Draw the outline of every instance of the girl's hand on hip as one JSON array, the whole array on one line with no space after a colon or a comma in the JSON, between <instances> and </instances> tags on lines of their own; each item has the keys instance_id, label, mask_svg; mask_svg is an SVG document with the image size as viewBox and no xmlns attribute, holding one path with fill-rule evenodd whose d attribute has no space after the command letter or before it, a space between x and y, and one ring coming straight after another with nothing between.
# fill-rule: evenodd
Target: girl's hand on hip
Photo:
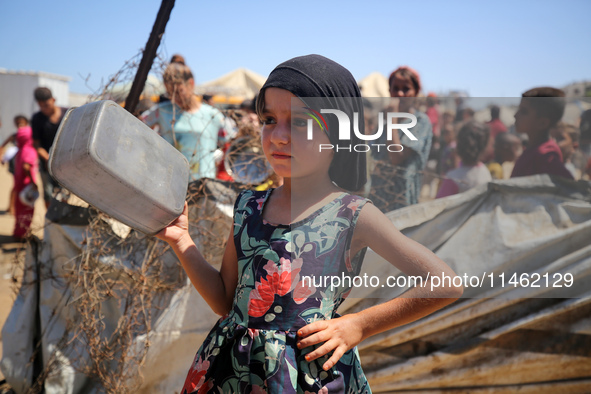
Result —
<instances>
[{"instance_id":1,"label":"girl's hand on hip","mask_svg":"<svg viewBox=\"0 0 591 394\"><path fill-rule=\"evenodd\" d=\"M363 340L363 333L358 318L355 314L351 314L328 320L322 320L311 323L299 329L297 333L299 338L297 345L299 349L324 342L324 344L306 355L306 360L311 361L323 356L333 351L332 355L323 365L323 370L328 370L333 367L345 352L353 348Z\"/></svg>"},{"instance_id":2,"label":"girl's hand on hip","mask_svg":"<svg viewBox=\"0 0 591 394\"><path fill-rule=\"evenodd\" d=\"M172 246L179 244L186 238L190 238L188 230L189 229L188 212L188 205L186 201L184 207L182 214L170 224L154 236L166 242Z\"/></svg>"}]
</instances>

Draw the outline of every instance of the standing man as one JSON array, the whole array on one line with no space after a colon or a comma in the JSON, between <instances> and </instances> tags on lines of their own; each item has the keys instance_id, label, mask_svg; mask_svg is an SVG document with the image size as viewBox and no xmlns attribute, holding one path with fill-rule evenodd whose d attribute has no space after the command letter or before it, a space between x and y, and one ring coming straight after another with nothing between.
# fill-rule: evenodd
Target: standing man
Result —
<instances>
[{"instance_id":1,"label":"standing man","mask_svg":"<svg viewBox=\"0 0 591 394\"><path fill-rule=\"evenodd\" d=\"M51 90L45 87L40 87L34 90L34 97L41 110L33 115L31 123L34 147L36 148L39 158L40 164L39 169L42 180L44 192L43 193L46 207L48 207L54 193L59 186L55 180L49 175L48 168L49 151L52 145L60 124L67 110L66 108L56 106Z\"/></svg>"}]
</instances>

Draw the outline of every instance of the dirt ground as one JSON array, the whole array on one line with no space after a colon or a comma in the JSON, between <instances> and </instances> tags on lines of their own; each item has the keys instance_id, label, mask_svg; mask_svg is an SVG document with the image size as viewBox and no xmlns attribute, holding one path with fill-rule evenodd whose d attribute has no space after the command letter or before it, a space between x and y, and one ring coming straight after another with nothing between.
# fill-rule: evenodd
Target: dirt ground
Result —
<instances>
[{"instance_id":1,"label":"dirt ground","mask_svg":"<svg viewBox=\"0 0 591 394\"><path fill-rule=\"evenodd\" d=\"M3 327L10 311L16 295L15 291L18 285L12 278L16 277L17 282L20 278L15 267L24 259L26 244L12 243L8 240L13 231L15 219L8 211L9 196L13 186L13 181L12 174L9 173L7 165L0 165L0 326ZM46 209L42 198L39 198L36 203L34 217L32 227L33 234L41 238L43 237L43 228ZM2 339L0 333L0 356L2 353ZM39 187L41 188L40 178L38 175ZM0 371L0 380L4 379Z\"/></svg>"}]
</instances>

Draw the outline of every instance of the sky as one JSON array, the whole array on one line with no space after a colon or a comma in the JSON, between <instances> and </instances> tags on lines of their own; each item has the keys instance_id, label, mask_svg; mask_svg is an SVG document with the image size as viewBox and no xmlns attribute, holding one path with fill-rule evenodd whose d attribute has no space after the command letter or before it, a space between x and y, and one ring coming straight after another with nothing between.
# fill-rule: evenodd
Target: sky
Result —
<instances>
[{"instance_id":1,"label":"sky","mask_svg":"<svg viewBox=\"0 0 591 394\"><path fill-rule=\"evenodd\" d=\"M573 82L591 79L591 34L588 17L591 13L591 0L536 1L426 1L369 0L357 1L222 1L176 0L159 52L167 59L174 53L182 54L193 71L197 83L206 82L242 66L266 77L277 64L296 56L317 53L335 60L350 70L358 81L375 70L386 76L399 65L408 65L419 72L426 91L466 90L472 97L516 97L529 88L542 85L561 87ZM97 90L129 60L137 56L146 44L160 5L160 0L42 1L36 0L2 1L0 5L0 67L9 70L42 71L71 77L70 92L89 94Z\"/></svg>"}]
</instances>

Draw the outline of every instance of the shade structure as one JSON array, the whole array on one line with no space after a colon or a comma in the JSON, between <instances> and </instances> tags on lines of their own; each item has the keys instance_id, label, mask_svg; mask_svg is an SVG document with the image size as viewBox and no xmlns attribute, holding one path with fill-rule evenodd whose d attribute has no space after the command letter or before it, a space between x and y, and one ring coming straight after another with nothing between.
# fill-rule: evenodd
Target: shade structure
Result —
<instances>
[{"instance_id":1,"label":"shade structure","mask_svg":"<svg viewBox=\"0 0 591 394\"><path fill-rule=\"evenodd\" d=\"M197 94L213 94L238 97L245 99L252 99L259 91L266 79L262 76L250 70L243 68L239 68L214 80L206 82L197 86L195 90Z\"/></svg>"},{"instance_id":2,"label":"shade structure","mask_svg":"<svg viewBox=\"0 0 591 394\"><path fill-rule=\"evenodd\" d=\"M149 75L147 79L142 93L142 97L147 98L156 98L167 91L160 76L153 75ZM110 99L117 102L123 102L127 97L131 88L132 81L128 81L128 82L117 84L108 91L104 99Z\"/></svg>"},{"instance_id":3,"label":"shade structure","mask_svg":"<svg viewBox=\"0 0 591 394\"><path fill-rule=\"evenodd\" d=\"M388 78L382 74L378 72L373 72L368 75L362 79L358 81L358 85L360 86L362 95L365 97L390 97L389 90Z\"/></svg>"}]
</instances>

